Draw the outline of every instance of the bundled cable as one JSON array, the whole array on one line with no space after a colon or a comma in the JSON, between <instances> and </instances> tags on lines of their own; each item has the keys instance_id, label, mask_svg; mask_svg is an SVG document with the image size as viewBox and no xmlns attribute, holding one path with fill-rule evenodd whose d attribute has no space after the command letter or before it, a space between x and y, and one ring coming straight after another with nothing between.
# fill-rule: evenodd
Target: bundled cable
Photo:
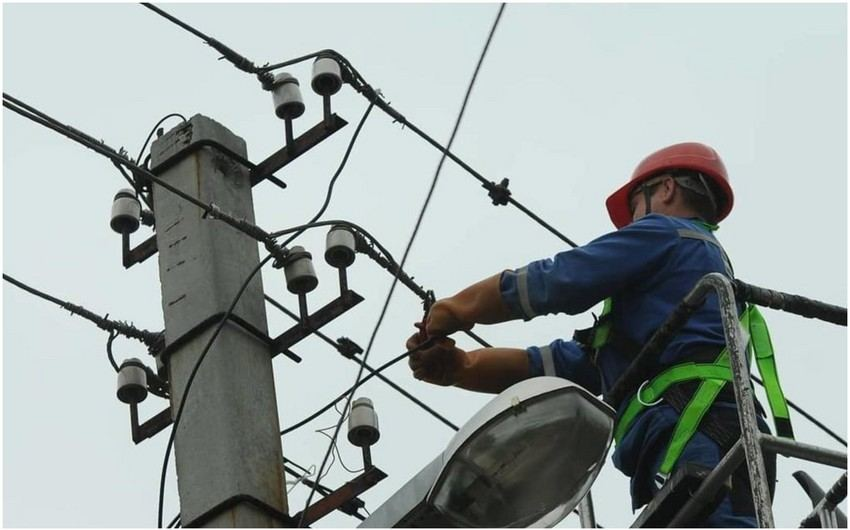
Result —
<instances>
[{"instance_id":1,"label":"bundled cable","mask_svg":"<svg viewBox=\"0 0 850 530\"><path fill-rule=\"evenodd\" d=\"M149 171L130 160L122 153L114 150L101 141L97 141L90 137L9 95L3 92L3 106L24 117L51 129L84 146L89 148L110 159L114 164L119 165L131 170L135 174L140 174L158 185L201 209L207 217L220 220L243 233L263 244L279 263L286 259L288 252L283 246L277 244L274 237L259 227L242 218L236 217L224 211L214 203L208 204L193 197L161 179Z\"/></svg>"},{"instance_id":2,"label":"bundled cable","mask_svg":"<svg viewBox=\"0 0 850 530\"><path fill-rule=\"evenodd\" d=\"M77 315L93 323L111 334L119 334L139 341L146 345L150 353L154 354L162 349L164 345L164 332L153 332L138 328L129 322L107 319L108 315L102 317L81 306L54 297L27 285L4 273L3 279L21 289L40 298L51 302L67 310L72 314Z\"/></svg>"}]
</instances>

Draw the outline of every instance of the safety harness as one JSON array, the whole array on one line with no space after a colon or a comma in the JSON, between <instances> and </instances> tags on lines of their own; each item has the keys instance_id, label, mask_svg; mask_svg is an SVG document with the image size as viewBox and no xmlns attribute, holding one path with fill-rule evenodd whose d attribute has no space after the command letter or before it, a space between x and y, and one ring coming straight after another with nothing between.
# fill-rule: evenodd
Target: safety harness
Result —
<instances>
[{"instance_id":1,"label":"safety harness","mask_svg":"<svg viewBox=\"0 0 850 530\"><path fill-rule=\"evenodd\" d=\"M693 381L699 382L697 389L681 411L659 470L663 478L668 477L687 444L700 426L701 421L714 403L719 393L732 378L728 348L724 348L712 363L684 362L667 368L653 378L642 383L624 409L615 426L614 438L618 444L626 434L640 413L663 400L665 392L676 384ZM747 304L739 320L741 327L749 336L747 347L748 365L754 352L757 366L763 380L777 435L794 439L788 407L779 382L772 343L766 323L756 305ZM603 311L592 328L577 331L573 338L586 347L594 361L600 349L609 344L615 347L626 348L622 351L637 353L636 345L616 332L612 327L611 311L613 307L612 298L604 300ZM724 261L727 276L734 277L731 265L725 252L715 238L695 230L679 229L680 237L703 240L719 248ZM710 230L717 229L715 225L703 224Z\"/></svg>"}]
</instances>

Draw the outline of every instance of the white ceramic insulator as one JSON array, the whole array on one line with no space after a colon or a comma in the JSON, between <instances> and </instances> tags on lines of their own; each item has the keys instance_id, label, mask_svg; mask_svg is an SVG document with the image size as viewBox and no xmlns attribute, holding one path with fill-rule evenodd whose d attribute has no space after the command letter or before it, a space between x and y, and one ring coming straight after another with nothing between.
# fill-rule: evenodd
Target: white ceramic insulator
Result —
<instances>
[{"instance_id":1,"label":"white ceramic insulator","mask_svg":"<svg viewBox=\"0 0 850 530\"><path fill-rule=\"evenodd\" d=\"M132 233L138 229L140 222L141 210L141 206L132 189L122 189L116 195L112 205L110 225L113 230L119 233L127 232Z\"/></svg>"},{"instance_id":2,"label":"white ceramic insulator","mask_svg":"<svg viewBox=\"0 0 850 530\"><path fill-rule=\"evenodd\" d=\"M283 72L276 75L273 85L273 98L276 115L282 119L296 119L304 113L305 107L297 79L288 73Z\"/></svg>"},{"instance_id":3,"label":"white ceramic insulator","mask_svg":"<svg viewBox=\"0 0 850 530\"><path fill-rule=\"evenodd\" d=\"M147 386L146 373L141 362L137 359L133 358L126 361L122 364L118 373L116 394L120 400L126 403L138 403L144 400L147 395Z\"/></svg>"},{"instance_id":4,"label":"white ceramic insulator","mask_svg":"<svg viewBox=\"0 0 850 530\"><path fill-rule=\"evenodd\" d=\"M313 290L317 286L318 281L310 255L305 253L305 255L292 260L284 265L284 271L288 290L294 294L305 294ZM296 254L305 252L302 246L293 246L290 253Z\"/></svg>"},{"instance_id":5,"label":"white ceramic insulator","mask_svg":"<svg viewBox=\"0 0 850 530\"><path fill-rule=\"evenodd\" d=\"M328 57L320 57L313 63L312 80L311 84L313 91L322 96L328 95L332 95L339 91L342 85L342 79L340 67L336 60Z\"/></svg>"},{"instance_id":6,"label":"white ceramic insulator","mask_svg":"<svg viewBox=\"0 0 850 530\"><path fill-rule=\"evenodd\" d=\"M328 264L337 268L344 268L349 266L354 262L356 255L355 245L356 245L354 234L346 228L340 227L334 227L328 233L326 237L326 244L325 259Z\"/></svg>"},{"instance_id":7,"label":"white ceramic insulator","mask_svg":"<svg viewBox=\"0 0 850 530\"><path fill-rule=\"evenodd\" d=\"M370 446L377 442L380 437L378 418L370 398L357 398L352 404L349 419L349 427L348 438L351 443L358 447Z\"/></svg>"}]
</instances>

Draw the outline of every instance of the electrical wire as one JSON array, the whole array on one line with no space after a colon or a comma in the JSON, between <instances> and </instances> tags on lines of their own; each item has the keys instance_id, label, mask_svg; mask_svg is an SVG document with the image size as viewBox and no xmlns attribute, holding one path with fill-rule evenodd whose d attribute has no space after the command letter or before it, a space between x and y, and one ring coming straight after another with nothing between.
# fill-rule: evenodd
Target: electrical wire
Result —
<instances>
[{"instance_id":1,"label":"electrical wire","mask_svg":"<svg viewBox=\"0 0 850 530\"><path fill-rule=\"evenodd\" d=\"M528 208L512 197L506 186L504 188L488 180L450 151L449 147L444 147L408 120L385 101L379 91L372 88L365 79L344 56L332 49L325 49L275 64L257 67L250 61L229 48L175 17L150 4L142 3L142 5L156 12L165 18L198 37L222 53L224 57L241 70L257 76L267 91L271 89L271 71L315 58L326 56L334 58L344 67L344 74L349 76L343 79L353 86L355 90L380 108L397 122L408 128L447 156L480 182L494 201L494 204L511 204L544 228L569 245L575 248L577 244Z\"/></svg>"},{"instance_id":2,"label":"electrical wire","mask_svg":"<svg viewBox=\"0 0 850 530\"><path fill-rule=\"evenodd\" d=\"M112 344L114 340L117 336L117 333L113 331L110 331L106 346L107 355L108 359L114 370L117 374L120 370L120 369L115 360L112 350Z\"/></svg>"},{"instance_id":3,"label":"electrical wire","mask_svg":"<svg viewBox=\"0 0 850 530\"><path fill-rule=\"evenodd\" d=\"M224 213L213 204L208 205L186 194L163 181L145 169L140 167L104 144L61 123L3 92L3 105L13 111L56 131L73 140L133 170L140 172L164 188L201 208L213 217L225 220L229 224L266 244L267 249L271 248L279 251L270 254L256 267L245 281L230 308L220 322L193 369L187 382L180 408L175 419L167 447L161 476L158 515L158 526L162 528L162 514L165 476L169 457L174 438L185 403L185 398L199 367L232 311L250 281L265 263L281 250L269 235L257 227L243 220L233 218ZM324 204L313 220L317 219L326 210L331 197L333 186L347 160L360 129L371 109L370 105L355 133L337 172L332 179ZM283 246L297 237L301 233L294 233Z\"/></svg>"},{"instance_id":4,"label":"electrical wire","mask_svg":"<svg viewBox=\"0 0 850 530\"><path fill-rule=\"evenodd\" d=\"M264 230L243 218L237 218L222 210L213 203L207 204L171 185L108 146L75 129L60 122L15 98L3 92L3 106L24 117L51 129L91 149L108 158L115 164L119 164L129 169L135 173L139 173L162 187L203 210L205 216L221 220L232 227L264 244L265 248L278 259L286 258L286 250L277 245L272 237Z\"/></svg>"},{"instance_id":5,"label":"electrical wire","mask_svg":"<svg viewBox=\"0 0 850 530\"><path fill-rule=\"evenodd\" d=\"M163 334L137 328L133 324L122 321L111 320L107 318L108 314L103 318L85 308L60 299L38 290L14 278L3 272L3 279L21 289L35 296L46 300L67 310L72 314L80 316L96 325L100 328L111 333L114 332L139 341L146 345L152 353L161 349L164 339Z\"/></svg>"},{"instance_id":6,"label":"electrical wire","mask_svg":"<svg viewBox=\"0 0 850 530\"><path fill-rule=\"evenodd\" d=\"M151 130L140 150L138 155L135 160L136 164L141 164L144 168L149 157L142 161L142 157L147 146L159 126L171 117L180 117L184 123L188 120L180 113L170 113L159 120ZM115 164L134 189L137 198L142 200L150 210L153 210L150 200L146 195L141 192L139 184L135 180L130 178L122 169L119 164Z\"/></svg>"},{"instance_id":7,"label":"electrical wire","mask_svg":"<svg viewBox=\"0 0 850 530\"><path fill-rule=\"evenodd\" d=\"M253 63L233 50L211 37L206 35L189 25L150 3L142 3L142 5L174 23L200 38L207 44L217 50L226 59L239 69L248 73L260 73L260 68L256 67Z\"/></svg>"},{"instance_id":8,"label":"electrical wire","mask_svg":"<svg viewBox=\"0 0 850 530\"><path fill-rule=\"evenodd\" d=\"M142 157L146 148L147 148L148 144L157 130L158 127L168 119L172 117L177 117L181 118L184 123L188 121L182 114L178 113L170 113L162 118L154 125L141 148L139 153L135 160L136 163L138 164L142 163Z\"/></svg>"},{"instance_id":9,"label":"electrical wire","mask_svg":"<svg viewBox=\"0 0 850 530\"><path fill-rule=\"evenodd\" d=\"M363 471L365 468L356 469L356 470L351 469L345 464L335 440L333 440L332 436L328 434L322 430L317 430L316 432L323 435L329 439L333 443L333 448L336 454L336 459L345 470L350 473L355 474ZM328 429L334 428L336 426L330 426ZM330 471L330 465L329 468Z\"/></svg>"},{"instance_id":10,"label":"electrical wire","mask_svg":"<svg viewBox=\"0 0 850 530\"><path fill-rule=\"evenodd\" d=\"M143 3L144 6L156 12L194 34L202 39L209 45L213 47L219 51L238 68L250 73L256 73L260 75L282 67L315 57L327 53L334 55L355 74L358 79L364 82L366 82L346 59L332 50L325 50L304 56L288 61L274 65L262 67L258 68L248 61L214 39L205 35L161 10L150 4ZM67 134L62 131L58 131L70 138L112 159L114 163L117 163L114 156L106 155L101 149L109 149L115 155L120 157L119 153L106 146L103 142L99 142L81 132L69 127L73 134ZM578 246L570 240L558 232L535 214L510 197L508 197L508 201L534 220L546 228L567 243L574 247ZM789 405L810 421L839 442L846 446L847 442L834 432L789 400ZM447 148L443 148L431 140L430 142L443 152L444 157L447 156L460 165L474 176L486 184L487 181L449 151L451 141ZM7 104L5 100L8 95L4 93L4 106L15 112L38 122L32 116L28 116L19 110ZM403 120L402 123L416 132L421 136L425 137L425 135L406 120ZM753 375L753 380L763 386L760 380ZM502 4L499 13L500 17L505 4ZM109 344L115 338L111 333ZM381 105L378 106L387 112L388 110ZM44 125L56 130L45 123L39 122ZM398 113L388 113L395 117ZM94 145L98 145L100 149L94 147ZM114 368L114 359L111 359ZM145 144L150 140L150 134L149 137ZM301 234L296 234L292 239ZM392 288L389 294L392 295ZM374 105L375 101L370 101ZM133 180L128 180L131 184ZM145 145L141 150L144 151ZM87 141L81 141L82 138ZM139 158L142 157L140 152ZM5 273L3 278L6 279ZM424 139L429 140L429 138Z\"/></svg>"},{"instance_id":11,"label":"electrical wire","mask_svg":"<svg viewBox=\"0 0 850 530\"><path fill-rule=\"evenodd\" d=\"M373 373L381 380L417 405L453 430L458 431L458 427L442 415L414 396L405 390L383 374L375 373L374 368L365 363L365 369L371 373ZM291 311L268 295L264 295L266 300L273 306L280 310L296 321L300 321L300 317ZM318 330L313 330L313 333L328 344L342 353L340 344ZM358 359L356 356L342 355L346 358L358 364L364 364L362 360Z\"/></svg>"},{"instance_id":12,"label":"electrical wire","mask_svg":"<svg viewBox=\"0 0 850 530\"><path fill-rule=\"evenodd\" d=\"M368 359L376 336L387 310L395 288L398 282L398 276L406 261L420 227L438 181L440 172L446 157L445 152L439 162L428 193L421 209L405 250L397 273L391 285L380 315L371 335L363 358L364 364ZM450 148L457 133L467 104L482 64L505 7L502 2L469 84L448 144ZM319 475L333 449L333 444L338 436L342 422L342 418L336 425L332 441L325 454L322 464L319 468ZM307 499L299 521L298 527L303 527L305 517L315 491L314 487ZM355 387L362 376L364 369L362 364L355 380ZM353 389L347 397L345 408L349 407L354 394Z\"/></svg>"},{"instance_id":13,"label":"electrical wire","mask_svg":"<svg viewBox=\"0 0 850 530\"><path fill-rule=\"evenodd\" d=\"M378 373L380 373L412 354L420 350L431 346L433 342L431 339L414 348L403 353L394 358L375 369L375 373L362 378L354 385L348 388L336 398L306 418L284 429L280 433L281 437L294 431L317 418L333 407L340 401L344 399L354 390L367 382Z\"/></svg>"}]
</instances>

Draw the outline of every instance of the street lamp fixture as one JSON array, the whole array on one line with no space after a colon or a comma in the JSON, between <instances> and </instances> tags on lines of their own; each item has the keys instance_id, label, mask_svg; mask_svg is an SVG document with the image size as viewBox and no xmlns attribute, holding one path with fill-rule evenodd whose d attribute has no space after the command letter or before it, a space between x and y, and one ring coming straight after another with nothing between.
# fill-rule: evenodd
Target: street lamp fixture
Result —
<instances>
[{"instance_id":1,"label":"street lamp fixture","mask_svg":"<svg viewBox=\"0 0 850 530\"><path fill-rule=\"evenodd\" d=\"M552 527L568 515L589 490L603 464L612 439L615 411L581 387L562 378L539 377L523 381L507 389L488 403L461 428L441 454L362 523L361 527Z\"/></svg>"}]
</instances>

